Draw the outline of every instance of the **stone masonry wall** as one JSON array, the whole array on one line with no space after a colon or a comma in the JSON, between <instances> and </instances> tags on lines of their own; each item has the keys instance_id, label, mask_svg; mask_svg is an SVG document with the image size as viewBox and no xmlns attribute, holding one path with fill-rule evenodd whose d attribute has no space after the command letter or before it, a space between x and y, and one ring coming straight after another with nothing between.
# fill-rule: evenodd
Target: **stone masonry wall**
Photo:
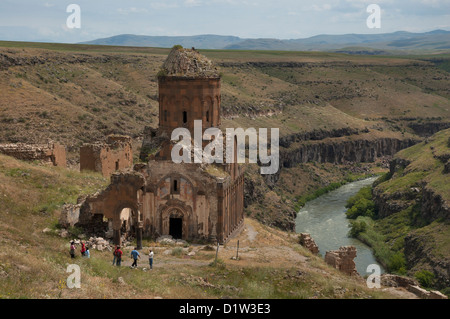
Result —
<instances>
[{"instance_id":1,"label":"stone masonry wall","mask_svg":"<svg viewBox=\"0 0 450 319\"><path fill-rule=\"evenodd\" d=\"M325 261L326 263L348 275L353 276L358 275L354 261L353 261L356 256L357 251L354 246L342 246L337 250L331 251L327 251L325 257Z\"/></svg>"},{"instance_id":2,"label":"stone masonry wall","mask_svg":"<svg viewBox=\"0 0 450 319\"><path fill-rule=\"evenodd\" d=\"M102 173L105 176L110 176L113 172L131 167L133 163L133 156L132 151L131 138L127 136L115 135L111 135L107 137L106 143L84 144L80 149L80 170L89 170Z\"/></svg>"},{"instance_id":3,"label":"stone masonry wall","mask_svg":"<svg viewBox=\"0 0 450 319\"><path fill-rule=\"evenodd\" d=\"M61 145L56 143L52 143L40 145L32 145L20 143L15 144L0 144L0 153L19 159L19 160L32 161L36 160L51 163L55 166L66 167L66 152L65 147Z\"/></svg>"}]
</instances>

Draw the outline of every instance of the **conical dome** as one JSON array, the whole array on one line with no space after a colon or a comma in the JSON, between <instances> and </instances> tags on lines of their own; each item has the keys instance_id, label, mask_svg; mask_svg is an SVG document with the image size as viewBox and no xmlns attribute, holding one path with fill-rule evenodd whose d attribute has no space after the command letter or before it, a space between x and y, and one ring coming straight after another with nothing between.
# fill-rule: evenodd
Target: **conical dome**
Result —
<instances>
[{"instance_id":1,"label":"conical dome","mask_svg":"<svg viewBox=\"0 0 450 319\"><path fill-rule=\"evenodd\" d=\"M194 49L187 49L177 46L172 49L162 67L162 72L159 73L159 76L172 76L176 77L199 78L218 78L220 77L216 67L214 65L209 59Z\"/></svg>"}]
</instances>

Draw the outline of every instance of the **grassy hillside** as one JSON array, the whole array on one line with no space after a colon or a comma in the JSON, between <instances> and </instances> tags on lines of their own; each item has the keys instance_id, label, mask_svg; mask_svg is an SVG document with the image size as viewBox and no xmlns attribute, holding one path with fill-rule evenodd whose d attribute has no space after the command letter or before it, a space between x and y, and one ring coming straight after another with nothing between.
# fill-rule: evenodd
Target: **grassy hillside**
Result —
<instances>
[{"instance_id":1,"label":"grassy hillside","mask_svg":"<svg viewBox=\"0 0 450 319\"><path fill-rule=\"evenodd\" d=\"M251 219L247 219L244 232L219 250L219 262L213 264L216 250L194 245L186 247L165 246L149 241L144 242L144 255L137 269L130 269L131 261L129 257L131 247L125 248L124 266L120 268L111 266L111 252L92 250L90 259L77 258L72 260L69 255L69 239L79 234L79 230L72 228L69 238L61 238L57 233L57 221L60 205L66 202L74 203L78 194L92 193L97 189L105 186L106 180L97 174L83 174L70 170L22 162L0 154L0 298L218 298L222 297L245 298L385 298L406 297L407 293L394 295L387 292L371 290L365 287L365 281L351 279L326 265L319 257L314 256L297 244L296 236L264 226ZM81 267L81 289L67 289L67 266L74 263ZM152 272L148 270L146 255L151 246L155 251L155 266ZM237 240L240 240L239 260L231 260L236 254ZM43 233L44 228L50 228L49 232ZM187 252L194 252L193 256L187 256Z\"/></svg>"},{"instance_id":2,"label":"grassy hillside","mask_svg":"<svg viewBox=\"0 0 450 319\"><path fill-rule=\"evenodd\" d=\"M222 113L225 118L223 126L280 127L282 135L317 129L329 130L346 127L361 129L412 132L408 125L416 122L449 121L450 74L430 62L400 58L362 57L341 54L269 51L222 51L202 50L201 52L218 64L222 73ZM60 141L73 151L83 142L97 140L111 133L119 133L139 137L145 125L156 126L158 113L156 74L169 51L164 49L32 43L0 42L0 120L1 126L0 141L40 142L49 139Z\"/></svg>"}]
</instances>

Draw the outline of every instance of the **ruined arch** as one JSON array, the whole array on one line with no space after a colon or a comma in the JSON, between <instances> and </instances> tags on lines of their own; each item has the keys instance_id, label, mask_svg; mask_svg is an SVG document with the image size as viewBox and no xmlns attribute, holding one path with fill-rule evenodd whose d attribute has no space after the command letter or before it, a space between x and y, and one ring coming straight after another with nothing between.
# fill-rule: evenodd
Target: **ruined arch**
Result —
<instances>
[{"instance_id":1,"label":"ruined arch","mask_svg":"<svg viewBox=\"0 0 450 319\"><path fill-rule=\"evenodd\" d=\"M142 220L143 218L142 213L139 208L139 203L130 201L120 201L116 203L115 208L113 212L113 235L115 244L119 245L121 244L122 230L123 222L121 218L122 211L125 209L130 209L130 219L132 222L129 230L136 237L138 249L142 247L142 242L143 224ZM126 228L125 231L128 231Z\"/></svg>"}]
</instances>

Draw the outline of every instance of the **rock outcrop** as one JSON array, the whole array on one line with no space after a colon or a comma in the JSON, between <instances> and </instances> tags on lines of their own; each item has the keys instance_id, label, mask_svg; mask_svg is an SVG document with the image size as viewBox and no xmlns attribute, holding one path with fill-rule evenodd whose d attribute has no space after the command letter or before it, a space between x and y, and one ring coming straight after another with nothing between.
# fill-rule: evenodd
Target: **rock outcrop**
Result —
<instances>
[{"instance_id":1,"label":"rock outcrop","mask_svg":"<svg viewBox=\"0 0 450 319\"><path fill-rule=\"evenodd\" d=\"M450 122L427 122L423 123L412 123L408 125L414 132L416 134L422 137L427 137L431 136L439 131L449 128L450 128Z\"/></svg>"},{"instance_id":2,"label":"rock outcrop","mask_svg":"<svg viewBox=\"0 0 450 319\"><path fill-rule=\"evenodd\" d=\"M300 144L296 147L292 147L288 149L280 149L280 164L284 167L292 167L299 163L304 163L314 161L322 163L326 162L331 163L342 164L346 162L372 162L381 157L389 155L393 155L402 149L409 147L417 143L419 141L412 139L382 138L376 139L369 139L360 138L352 140L340 139L336 140L332 139L325 141L305 143Z\"/></svg>"}]
</instances>

